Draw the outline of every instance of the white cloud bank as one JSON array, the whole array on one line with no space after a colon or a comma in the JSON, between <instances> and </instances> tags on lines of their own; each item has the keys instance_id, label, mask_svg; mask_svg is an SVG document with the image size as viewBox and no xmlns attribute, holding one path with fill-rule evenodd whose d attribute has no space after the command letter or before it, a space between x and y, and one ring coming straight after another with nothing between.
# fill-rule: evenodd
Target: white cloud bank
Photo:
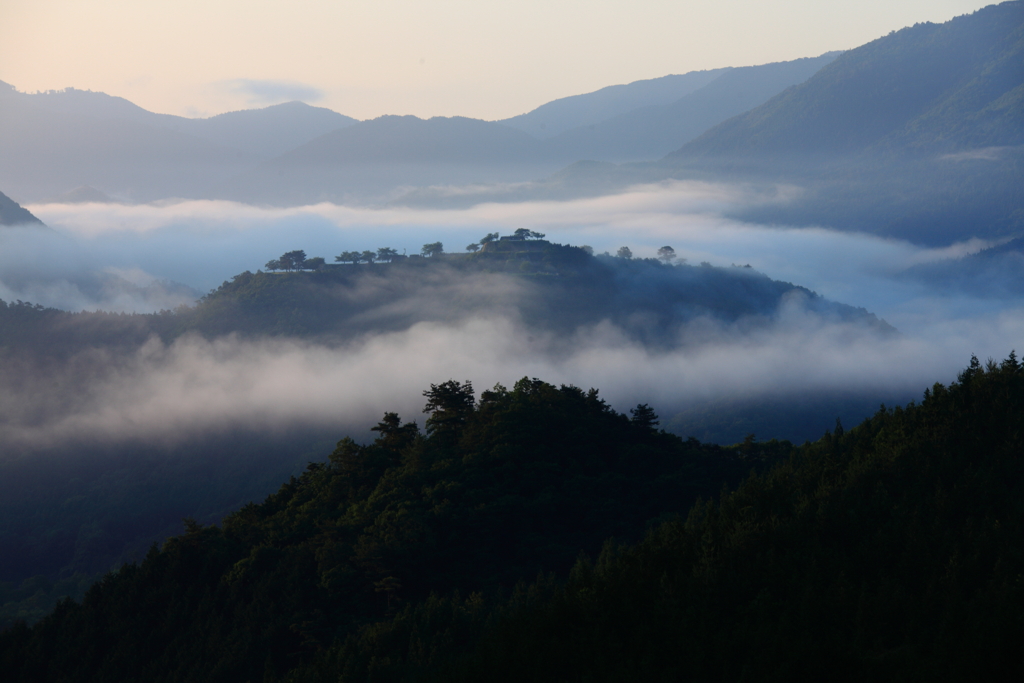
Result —
<instances>
[{"instance_id":1,"label":"white cloud bank","mask_svg":"<svg viewBox=\"0 0 1024 683\"><path fill-rule=\"evenodd\" d=\"M934 381L950 382L971 356L1003 358L1012 348L1024 349L1024 303L1017 301L979 301L962 296L942 297L896 277L905 267L975 251L986 245L975 241L937 250L860 234L757 226L724 219L721 211L737 203L778 200L792 189L766 193L748 188L689 183L642 187L621 195L577 201L482 205L468 210L361 209L327 204L293 209L266 209L223 202L185 202L160 206L38 205L29 208L55 230L0 232L0 298L21 298L76 309L103 307L110 302L87 296L74 282L81 274L113 269L130 281L173 280L206 290L244 269L254 270L286 250L300 249L331 259L341 251L389 246L414 252L424 243L440 240L453 252L489 232L528 227L562 243L591 244L598 252L628 245L637 256L651 256L666 243L691 262L750 264L771 277L806 286L834 300L869 308L902 331L891 338L845 325L827 324L792 305L768 328L740 333L708 321L691 324L691 337L703 340L666 351L644 349L607 324L579 331L572 344L543 337L505 318L471 317L458 324L420 323L405 331L370 336L345 347L331 348L293 340L179 339L168 347L154 340L138 353L97 363L84 384L73 364L53 371L49 381L25 385L0 399L4 416L3 439L40 443L88 433L100 438L172 439L181 434L228 428L282 429L304 423L366 429L386 410L397 410L408 419L420 419L421 390L444 379L471 379L478 390L526 376L599 389L619 411L645 401L666 415L695 401L733 395L767 396L794 392L842 389L917 394ZM56 400L48 387L79 387L77 395ZM137 310L154 310L153 302L140 299Z\"/></svg>"}]
</instances>

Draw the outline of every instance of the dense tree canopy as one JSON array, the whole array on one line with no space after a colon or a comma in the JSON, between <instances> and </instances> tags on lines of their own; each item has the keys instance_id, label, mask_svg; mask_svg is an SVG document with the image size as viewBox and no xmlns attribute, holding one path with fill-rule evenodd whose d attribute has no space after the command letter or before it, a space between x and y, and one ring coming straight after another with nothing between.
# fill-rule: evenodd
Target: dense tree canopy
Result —
<instances>
[{"instance_id":1,"label":"dense tree canopy","mask_svg":"<svg viewBox=\"0 0 1024 683\"><path fill-rule=\"evenodd\" d=\"M186 533L153 550L140 565L129 565L92 587L80 605L67 602L33 628L18 627L0 636L0 665L15 680L255 680L296 670L366 623L388 618L401 606L427 599L432 591L498 590L546 571L567 571L580 551L596 553L605 537L637 539L649 519L683 513L700 494L707 497L786 445L766 445L760 454L744 454L677 438L611 410L596 392L524 378L510 390L499 385L475 398L471 383L448 380L425 390L426 432L388 412L374 429L378 438L364 446L343 438L326 464L314 464L259 505L251 504L227 517L220 528L188 523Z\"/></svg>"}]
</instances>

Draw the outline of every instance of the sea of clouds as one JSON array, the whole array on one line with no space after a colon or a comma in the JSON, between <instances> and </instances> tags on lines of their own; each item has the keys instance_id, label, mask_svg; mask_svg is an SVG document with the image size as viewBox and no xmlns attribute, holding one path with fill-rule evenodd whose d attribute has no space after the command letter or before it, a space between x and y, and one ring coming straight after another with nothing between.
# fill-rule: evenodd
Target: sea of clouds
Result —
<instances>
[{"instance_id":1,"label":"sea of clouds","mask_svg":"<svg viewBox=\"0 0 1024 683\"><path fill-rule=\"evenodd\" d=\"M782 396L839 389L916 396L933 382L951 382L972 356L1002 358L1024 338L1024 302L937 292L900 274L911 266L967 255L988 245L976 239L936 249L864 234L741 223L724 217L728 210L750 202L791 201L800 191L678 182L640 187L619 195L570 201L486 204L463 210L373 209L324 204L290 209L263 208L224 202L193 201L152 205L30 205L51 230L22 228L0 231L0 300L22 300L70 310L153 311L188 303L241 271L253 270L293 248L329 260L342 251L390 247L416 254L424 243L440 241L453 253L490 232L507 234L522 226L546 234L549 240L613 252L627 245L637 257L652 257L667 244L690 263L747 264L773 278L804 286L830 299L868 309L900 330L898 335L884 335L856 325L823 321L794 302L785 303L771 326L753 329L700 320L695 342L673 348L647 349L607 323L577 330L570 343L525 328L515 319L483 309L454 322L422 322L403 330L367 334L343 345L325 346L294 339L182 338L168 345L155 339L134 353L47 369L47 382L16 381L19 390L3 392L4 436L13 442L52 443L74 434L106 439L173 439L178 435L237 428L283 430L303 425L343 424L364 430L387 409L418 419L424 387L450 378L472 380L478 390L526 376L598 389L621 411L643 401L665 414L696 402L732 396ZM96 274L124 286L96 287ZM2 379L12 388L16 372L9 369Z\"/></svg>"}]
</instances>

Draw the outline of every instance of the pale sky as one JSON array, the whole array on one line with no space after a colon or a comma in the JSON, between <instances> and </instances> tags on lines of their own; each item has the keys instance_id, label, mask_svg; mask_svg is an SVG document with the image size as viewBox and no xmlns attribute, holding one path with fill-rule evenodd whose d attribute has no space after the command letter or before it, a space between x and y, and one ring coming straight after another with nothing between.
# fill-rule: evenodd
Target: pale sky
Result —
<instances>
[{"instance_id":1,"label":"pale sky","mask_svg":"<svg viewBox=\"0 0 1024 683\"><path fill-rule=\"evenodd\" d=\"M518 115L550 100L620 83L695 70L789 60L857 46L905 26L924 21L941 22L990 4L979 0L643 0L287 0L0 0L0 79L26 92L72 87L118 95L152 111L199 117L297 99L362 119L388 114L461 115L494 120Z\"/></svg>"}]
</instances>

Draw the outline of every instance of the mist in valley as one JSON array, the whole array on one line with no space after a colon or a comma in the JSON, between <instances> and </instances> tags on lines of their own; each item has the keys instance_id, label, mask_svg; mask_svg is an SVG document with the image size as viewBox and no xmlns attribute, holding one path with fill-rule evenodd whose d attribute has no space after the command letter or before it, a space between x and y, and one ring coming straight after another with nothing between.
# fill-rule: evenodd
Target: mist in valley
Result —
<instances>
[{"instance_id":1,"label":"mist in valley","mask_svg":"<svg viewBox=\"0 0 1024 683\"><path fill-rule=\"evenodd\" d=\"M931 250L898 240L817 227L800 229L742 223L724 216L738 207L799 201L800 188L678 182L638 187L620 195L571 201L481 205L465 210L365 209L326 204L290 209L268 209L222 202L184 202L167 205L30 205L51 229L5 229L0 262L0 297L69 310L105 310L146 313L192 304L197 295L292 248L332 261L341 251L389 248L416 254L424 243L441 241L451 253L491 232L507 234L522 226L546 234L550 241L592 247L598 255L627 245L636 258L653 258L659 246L672 245L682 266L746 266L773 279L800 285L830 300L865 308L897 329L895 335L809 309L805 294L788 296L768 316L728 320L697 314L650 345L611 320L588 320L575 329L530 323L522 314L542 292L519 277L492 276L442 287L421 281L366 304L346 339L204 338L193 335L119 351L77 378L69 367L51 370L66 376L46 382L18 381L20 391L5 398L21 407L5 411L5 429L56 440L65 432L157 438L240 425L259 430L298 424L334 424L361 433L386 409L416 417L419 392L431 383L451 378L471 379L481 388L527 376L597 388L622 412L639 401L653 404L666 418L700 403L838 392L880 396L880 400L911 400L934 381L949 381L971 355L1003 357L1020 339L1020 299L978 296L907 275L924 266L939 266L992 245L977 239ZM75 401L54 401L44 388L74 386ZM117 290L86 286L101 275L128 283ZM49 406L46 421L30 417L31 406ZM810 435L764 434L793 439Z\"/></svg>"}]
</instances>

